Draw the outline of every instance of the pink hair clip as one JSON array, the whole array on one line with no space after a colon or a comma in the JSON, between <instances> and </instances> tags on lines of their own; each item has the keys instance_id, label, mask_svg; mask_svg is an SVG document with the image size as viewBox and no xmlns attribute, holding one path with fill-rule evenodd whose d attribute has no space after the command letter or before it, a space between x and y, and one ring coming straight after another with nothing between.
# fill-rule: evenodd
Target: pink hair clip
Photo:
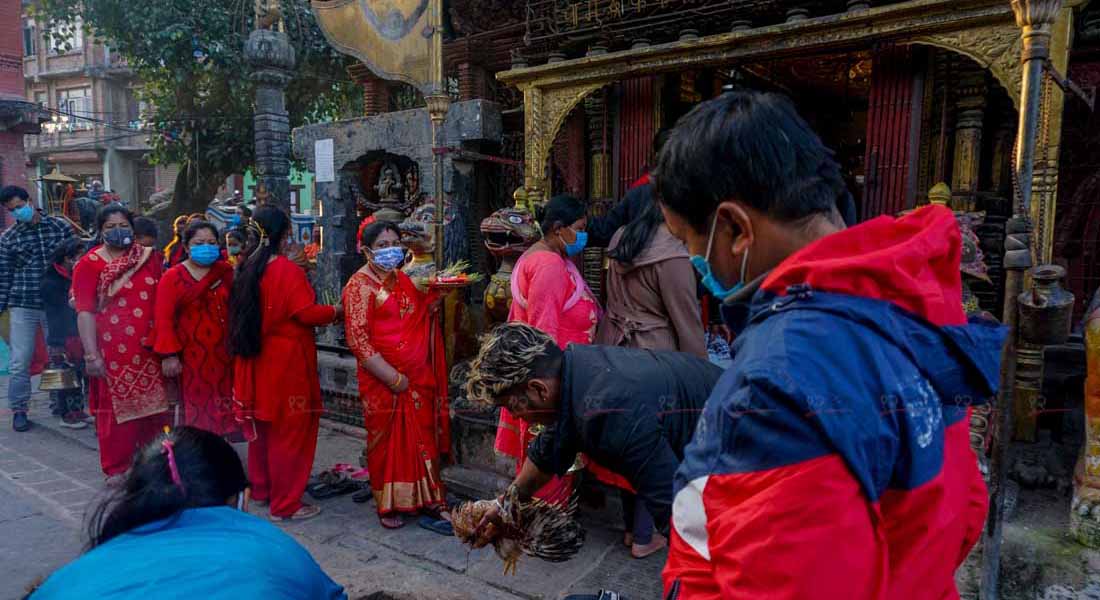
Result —
<instances>
[{"instance_id":1,"label":"pink hair clip","mask_svg":"<svg viewBox=\"0 0 1100 600\"><path fill-rule=\"evenodd\" d=\"M174 443L170 440L166 439L162 441L163 453L167 455L167 460L172 480L175 485L179 488L181 492L186 492L185 487L180 476L174 453Z\"/></svg>"}]
</instances>

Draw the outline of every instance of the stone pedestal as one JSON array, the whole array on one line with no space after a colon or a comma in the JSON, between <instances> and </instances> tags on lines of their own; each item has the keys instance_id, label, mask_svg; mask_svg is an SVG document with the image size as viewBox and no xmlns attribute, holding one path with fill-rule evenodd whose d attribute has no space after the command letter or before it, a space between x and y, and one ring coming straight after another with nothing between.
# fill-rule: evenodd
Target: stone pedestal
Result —
<instances>
[{"instance_id":1,"label":"stone pedestal","mask_svg":"<svg viewBox=\"0 0 1100 600\"><path fill-rule=\"evenodd\" d=\"M296 63L295 52L284 32L265 29L251 31L245 47L245 56L253 70L251 77L256 86L255 93L254 135L255 147L255 170L258 187L263 186L271 202L289 211L290 137L289 119L285 101L285 89L291 78L291 73Z\"/></svg>"}]
</instances>

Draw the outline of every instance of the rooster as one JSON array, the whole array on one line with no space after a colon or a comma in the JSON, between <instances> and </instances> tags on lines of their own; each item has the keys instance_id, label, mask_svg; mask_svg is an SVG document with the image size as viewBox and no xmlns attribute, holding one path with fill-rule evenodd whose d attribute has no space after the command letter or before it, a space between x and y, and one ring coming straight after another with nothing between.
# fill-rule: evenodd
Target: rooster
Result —
<instances>
[{"instance_id":1,"label":"rooster","mask_svg":"<svg viewBox=\"0 0 1100 600\"><path fill-rule=\"evenodd\" d=\"M475 549L491 543L496 553L504 562L504 573L515 575L519 558L524 554L552 562L564 562L576 555L584 543L585 531L575 519L577 508L577 495L573 496L566 506L562 507L537 499L520 501L516 486L510 486L500 502L501 527L491 523L478 530L478 525L486 512L496 504L497 500L484 500L462 504L452 512L452 523L456 538Z\"/></svg>"}]
</instances>

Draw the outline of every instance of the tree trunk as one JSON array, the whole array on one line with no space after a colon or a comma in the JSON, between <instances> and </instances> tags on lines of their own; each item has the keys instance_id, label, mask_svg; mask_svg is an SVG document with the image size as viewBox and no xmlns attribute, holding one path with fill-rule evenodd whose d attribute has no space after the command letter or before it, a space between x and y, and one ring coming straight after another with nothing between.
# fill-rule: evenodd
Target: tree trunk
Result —
<instances>
[{"instance_id":1,"label":"tree trunk","mask_svg":"<svg viewBox=\"0 0 1100 600\"><path fill-rule=\"evenodd\" d=\"M214 199L218 189L224 182L226 176L218 173L203 174L196 180L193 163L189 162L184 164L176 180L174 188L173 209L176 214L205 213L208 204Z\"/></svg>"}]
</instances>

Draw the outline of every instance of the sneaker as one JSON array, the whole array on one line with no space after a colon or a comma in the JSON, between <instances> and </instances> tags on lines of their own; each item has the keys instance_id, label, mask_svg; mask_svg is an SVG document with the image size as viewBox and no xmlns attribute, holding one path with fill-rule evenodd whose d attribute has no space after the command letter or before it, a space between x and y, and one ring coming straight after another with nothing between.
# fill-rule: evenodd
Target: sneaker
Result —
<instances>
[{"instance_id":1,"label":"sneaker","mask_svg":"<svg viewBox=\"0 0 1100 600\"><path fill-rule=\"evenodd\" d=\"M60 426L64 428L73 429L84 429L89 425L74 412L69 412L61 418Z\"/></svg>"},{"instance_id":2,"label":"sneaker","mask_svg":"<svg viewBox=\"0 0 1100 600\"><path fill-rule=\"evenodd\" d=\"M25 411L18 411L13 414L12 426L15 432L25 432L29 430L31 426L31 422L29 420Z\"/></svg>"}]
</instances>

